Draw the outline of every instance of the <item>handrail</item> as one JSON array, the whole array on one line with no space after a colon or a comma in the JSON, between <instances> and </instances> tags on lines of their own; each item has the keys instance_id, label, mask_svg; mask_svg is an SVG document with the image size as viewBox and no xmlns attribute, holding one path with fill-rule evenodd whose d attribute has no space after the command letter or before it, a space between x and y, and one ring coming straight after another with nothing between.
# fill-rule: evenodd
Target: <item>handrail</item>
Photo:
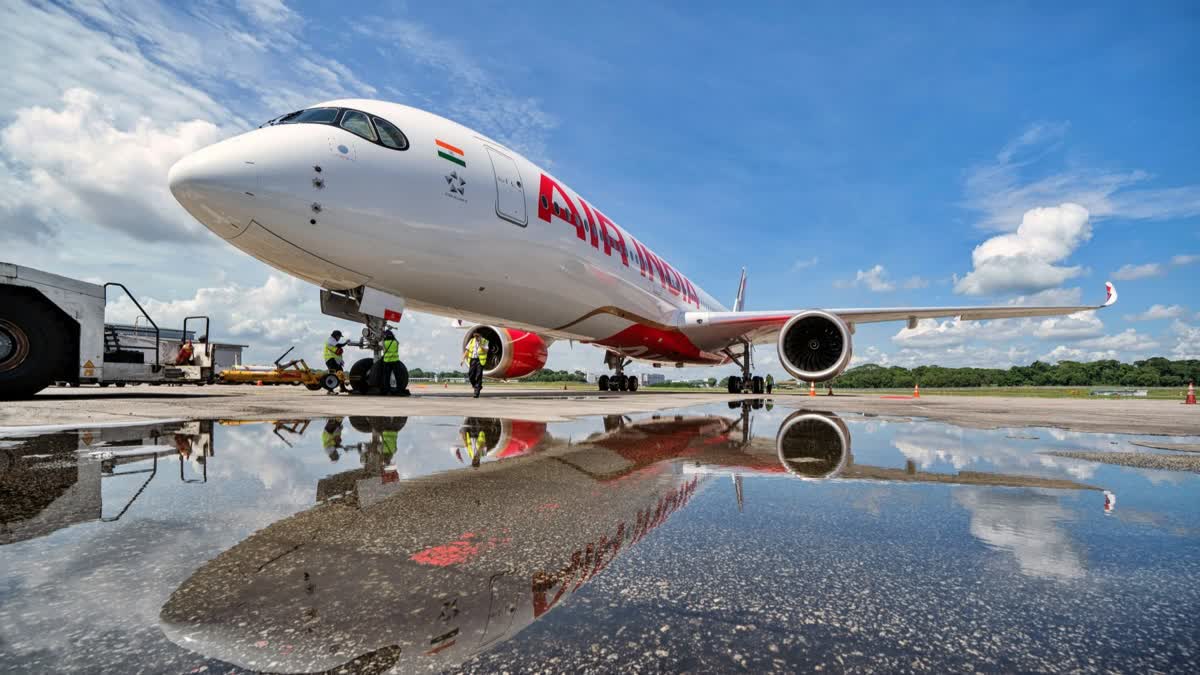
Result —
<instances>
[{"instance_id":1,"label":"handrail","mask_svg":"<svg viewBox=\"0 0 1200 675\"><path fill-rule=\"evenodd\" d=\"M160 329L154 321L129 290L129 289L119 282L106 282L103 287L105 292L105 300L107 305L107 291L109 286L115 286L121 288L150 323L154 327L156 340L155 359L155 366L156 370L161 367L160 358L161 344Z\"/></svg>"},{"instance_id":2,"label":"handrail","mask_svg":"<svg viewBox=\"0 0 1200 675\"><path fill-rule=\"evenodd\" d=\"M155 476L158 468L158 453L153 453L153 464L151 469L126 472L112 475L129 475L141 473L148 473L150 474L145 481L115 517L104 517L101 511L100 521L104 522L113 522L119 520L129 509L145 490Z\"/></svg>"},{"instance_id":3,"label":"handrail","mask_svg":"<svg viewBox=\"0 0 1200 675\"><path fill-rule=\"evenodd\" d=\"M184 318L183 325L182 337L187 340L187 325L189 320L198 320L203 319L205 326L203 336L204 340L196 340L203 343L211 343L210 326L210 317L203 315L199 315L197 316L189 316Z\"/></svg>"}]
</instances>

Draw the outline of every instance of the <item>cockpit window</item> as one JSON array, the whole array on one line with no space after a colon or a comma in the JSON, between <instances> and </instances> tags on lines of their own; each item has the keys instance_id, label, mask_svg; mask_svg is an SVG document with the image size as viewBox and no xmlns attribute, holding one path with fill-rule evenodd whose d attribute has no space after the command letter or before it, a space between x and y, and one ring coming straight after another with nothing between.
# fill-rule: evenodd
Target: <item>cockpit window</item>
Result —
<instances>
[{"instance_id":1,"label":"cockpit window","mask_svg":"<svg viewBox=\"0 0 1200 675\"><path fill-rule=\"evenodd\" d=\"M379 133L381 143L387 147L399 150L405 150L408 146L408 141L404 134L396 127L387 121L377 117L372 117L374 124Z\"/></svg>"},{"instance_id":2,"label":"cockpit window","mask_svg":"<svg viewBox=\"0 0 1200 675\"><path fill-rule=\"evenodd\" d=\"M308 123L331 124L336 120L339 110L336 108L314 108L304 110L279 118L274 124Z\"/></svg>"},{"instance_id":3,"label":"cockpit window","mask_svg":"<svg viewBox=\"0 0 1200 675\"><path fill-rule=\"evenodd\" d=\"M404 133L392 123L378 117L374 117L360 111L333 107L320 107L291 112L264 123L262 127L278 125L305 123L335 125L378 145L397 150L407 150L410 144Z\"/></svg>"},{"instance_id":4,"label":"cockpit window","mask_svg":"<svg viewBox=\"0 0 1200 675\"><path fill-rule=\"evenodd\" d=\"M344 115L340 124L341 127L373 142L378 141L378 137L375 132L368 117L363 113L351 110L347 110Z\"/></svg>"}]
</instances>

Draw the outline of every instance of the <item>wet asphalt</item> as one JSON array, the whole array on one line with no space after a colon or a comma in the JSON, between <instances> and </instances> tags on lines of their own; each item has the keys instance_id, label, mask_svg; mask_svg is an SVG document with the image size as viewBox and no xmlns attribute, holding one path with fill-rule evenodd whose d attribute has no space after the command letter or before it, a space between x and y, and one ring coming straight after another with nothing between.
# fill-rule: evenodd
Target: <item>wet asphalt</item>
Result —
<instances>
[{"instance_id":1,"label":"wet asphalt","mask_svg":"<svg viewBox=\"0 0 1200 675\"><path fill-rule=\"evenodd\" d=\"M1184 456L1143 435L1091 434L1041 428L964 429L940 422L722 405L660 413L601 417L552 424L485 418L341 418L249 423L193 421L5 436L0 445L0 670L23 672L520 672L1077 671L1196 672L1200 667L1200 476L1146 456Z\"/></svg>"}]
</instances>

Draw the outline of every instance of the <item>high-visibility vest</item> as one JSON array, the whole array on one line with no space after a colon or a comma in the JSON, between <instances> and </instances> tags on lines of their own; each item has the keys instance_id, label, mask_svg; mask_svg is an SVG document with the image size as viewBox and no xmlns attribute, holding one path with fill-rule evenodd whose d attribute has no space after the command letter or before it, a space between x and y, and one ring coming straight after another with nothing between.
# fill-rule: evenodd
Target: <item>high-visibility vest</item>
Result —
<instances>
[{"instance_id":1,"label":"high-visibility vest","mask_svg":"<svg viewBox=\"0 0 1200 675\"><path fill-rule=\"evenodd\" d=\"M381 453L385 458L389 459L397 452L397 436L398 432L393 430L381 432L382 446Z\"/></svg>"},{"instance_id":2,"label":"high-visibility vest","mask_svg":"<svg viewBox=\"0 0 1200 675\"><path fill-rule=\"evenodd\" d=\"M332 345L326 342L324 346L324 360L327 361L331 359L337 360L339 362L343 360L342 356L337 353L337 345Z\"/></svg>"},{"instance_id":3,"label":"high-visibility vest","mask_svg":"<svg viewBox=\"0 0 1200 675\"><path fill-rule=\"evenodd\" d=\"M483 348L481 340L476 335L468 345L468 351L469 359L477 359L481 365L486 362L487 354L487 350Z\"/></svg>"},{"instance_id":4,"label":"high-visibility vest","mask_svg":"<svg viewBox=\"0 0 1200 675\"><path fill-rule=\"evenodd\" d=\"M394 363L399 361L398 347L398 341L391 339L385 339L383 343L383 361L386 363Z\"/></svg>"},{"instance_id":5,"label":"high-visibility vest","mask_svg":"<svg viewBox=\"0 0 1200 675\"><path fill-rule=\"evenodd\" d=\"M477 434L475 438L471 438L469 433L464 431L463 434L464 444L468 451L469 456L474 459L486 450L486 433L481 429Z\"/></svg>"}]
</instances>

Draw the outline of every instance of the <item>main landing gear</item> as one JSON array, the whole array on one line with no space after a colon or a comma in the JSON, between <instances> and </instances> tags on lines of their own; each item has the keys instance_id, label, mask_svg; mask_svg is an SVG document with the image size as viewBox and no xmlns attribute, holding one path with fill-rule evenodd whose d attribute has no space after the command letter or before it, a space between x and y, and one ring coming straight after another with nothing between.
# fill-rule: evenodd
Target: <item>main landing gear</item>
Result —
<instances>
[{"instance_id":1,"label":"main landing gear","mask_svg":"<svg viewBox=\"0 0 1200 675\"><path fill-rule=\"evenodd\" d=\"M604 364L615 371L613 375L601 375L597 381L599 391L625 391L636 392L639 385L637 377L633 375L626 376L623 371L624 367L632 362L621 355L613 352L606 352Z\"/></svg>"},{"instance_id":2,"label":"main landing gear","mask_svg":"<svg viewBox=\"0 0 1200 675\"><path fill-rule=\"evenodd\" d=\"M364 358L354 362L349 371L349 384L354 394L381 394L384 390L382 379L384 370L382 361L383 345L383 334L386 327L386 320L368 315L359 346L364 349L372 349L374 358ZM390 391L397 391L403 396L409 395L408 386L409 381L408 370L404 363L400 361L398 372L390 375Z\"/></svg>"},{"instance_id":3,"label":"main landing gear","mask_svg":"<svg viewBox=\"0 0 1200 675\"><path fill-rule=\"evenodd\" d=\"M735 353L730 349L724 350L727 356L742 368L742 375L728 377L728 393L733 394L747 393L758 394L765 394L765 381L763 377L751 374L752 362L752 350L750 341L742 341L743 349L740 354Z\"/></svg>"}]
</instances>

